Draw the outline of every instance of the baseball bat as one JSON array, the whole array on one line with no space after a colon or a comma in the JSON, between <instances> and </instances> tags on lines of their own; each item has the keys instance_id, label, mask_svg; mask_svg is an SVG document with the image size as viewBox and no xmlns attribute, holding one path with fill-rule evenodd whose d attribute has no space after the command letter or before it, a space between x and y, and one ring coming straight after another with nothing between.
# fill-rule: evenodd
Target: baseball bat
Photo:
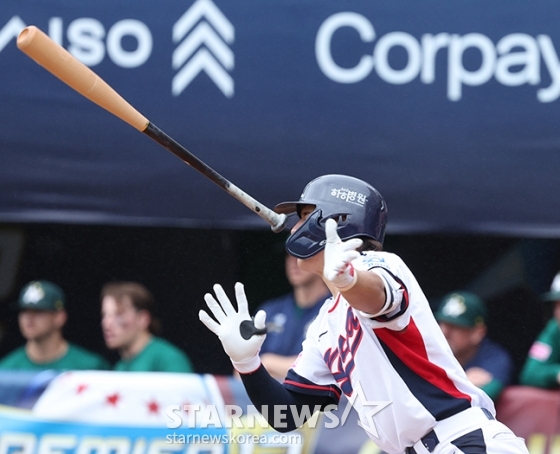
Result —
<instances>
[{"instance_id":1,"label":"baseball bat","mask_svg":"<svg viewBox=\"0 0 560 454\"><path fill-rule=\"evenodd\" d=\"M287 221L286 215L276 213L257 201L210 167L151 122L127 102L110 86L89 68L74 57L65 49L56 43L47 35L35 26L28 26L21 31L17 39L17 46L22 52L63 82L88 99L116 116L149 137L219 186L270 224L273 231L278 232L283 230Z\"/></svg>"}]
</instances>

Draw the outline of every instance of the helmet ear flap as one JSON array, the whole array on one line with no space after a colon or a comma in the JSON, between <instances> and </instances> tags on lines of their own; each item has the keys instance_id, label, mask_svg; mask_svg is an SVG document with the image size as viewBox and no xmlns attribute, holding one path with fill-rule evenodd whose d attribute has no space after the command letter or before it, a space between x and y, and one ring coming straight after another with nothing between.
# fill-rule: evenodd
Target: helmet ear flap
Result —
<instances>
[{"instance_id":1,"label":"helmet ear flap","mask_svg":"<svg viewBox=\"0 0 560 454\"><path fill-rule=\"evenodd\" d=\"M326 220L322 217L322 211L319 209L315 209L292 235L286 240L286 249L290 255L302 259L310 258L320 252L324 247L326 242L325 237L324 221Z\"/></svg>"}]
</instances>

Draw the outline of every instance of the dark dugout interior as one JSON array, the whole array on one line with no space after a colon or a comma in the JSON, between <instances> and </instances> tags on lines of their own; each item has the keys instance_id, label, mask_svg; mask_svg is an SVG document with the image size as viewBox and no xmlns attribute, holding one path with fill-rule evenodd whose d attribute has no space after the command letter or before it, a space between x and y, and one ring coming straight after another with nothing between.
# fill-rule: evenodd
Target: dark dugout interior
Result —
<instances>
[{"instance_id":1,"label":"dark dugout interior","mask_svg":"<svg viewBox=\"0 0 560 454\"><path fill-rule=\"evenodd\" d=\"M105 348L100 327L99 291L104 283L114 280L135 280L147 286L155 296L163 329L162 336L179 346L190 356L197 372L223 375L231 373L231 366L216 337L198 321L198 311L204 307L203 295L211 290L214 283L221 283L232 298L235 281L244 283L252 310L266 299L290 291L283 265L285 235L265 230L205 230L170 228L126 227L47 224L1 224L0 235L21 240L17 257L1 267L0 317L1 327L0 356L24 343L17 326L17 316L9 304L17 299L20 287L32 279L49 279L59 284L66 291L69 319L64 332L68 339L97 352L114 362L118 356ZM539 295L547 291L554 275L560 267L560 240L473 235L388 235L385 242L385 249L400 256L414 273L433 307L448 292L461 289L476 291L486 302L489 310L489 336L509 349L519 371L532 341L551 315L551 308L539 301ZM0 248L0 260L5 259L6 247Z\"/></svg>"}]
</instances>

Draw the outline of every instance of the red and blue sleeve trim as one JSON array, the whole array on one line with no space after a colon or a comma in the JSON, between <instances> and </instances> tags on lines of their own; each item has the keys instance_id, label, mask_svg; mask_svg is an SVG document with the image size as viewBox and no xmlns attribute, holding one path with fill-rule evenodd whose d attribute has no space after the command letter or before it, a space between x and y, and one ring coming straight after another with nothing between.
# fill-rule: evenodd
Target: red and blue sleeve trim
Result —
<instances>
[{"instance_id":1,"label":"red and blue sleeve trim","mask_svg":"<svg viewBox=\"0 0 560 454\"><path fill-rule=\"evenodd\" d=\"M299 375L291 369L289 370L286 378L283 383L284 387L289 390L295 392L320 396L327 396L333 399L337 405L342 393L341 391L336 385L319 385L312 382Z\"/></svg>"}]
</instances>

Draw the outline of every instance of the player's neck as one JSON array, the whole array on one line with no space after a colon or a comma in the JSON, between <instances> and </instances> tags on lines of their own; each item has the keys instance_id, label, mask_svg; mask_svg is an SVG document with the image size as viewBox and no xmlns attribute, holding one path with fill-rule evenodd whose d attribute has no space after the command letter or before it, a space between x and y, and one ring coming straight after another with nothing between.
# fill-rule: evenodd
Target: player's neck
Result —
<instances>
[{"instance_id":1,"label":"player's neck","mask_svg":"<svg viewBox=\"0 0 560 454\"><path fill-rule=\"evenodd\" d=\"M151 341L152 337L151 333L147 332L141 332L134 340L131 344L126 346L119 350L120 355L124 359L129 359L139 354L148 344Z\"/></svg>"},{"instance_id":2,"label":"player's neck","mask_svg":"<svg viewBox=\"0 0 560 454\"><path fill-rule=\"evenodd\" d=\"M300 308L310 308L322 298L328 297L329 292L321 278L317 279L314 279L294 288L294 295L296 303Z\"/></svg>"},{"instance_id":3,"label":"player's neck","mask_svg":"<svg viewBox=\"0 0 560 454\"><path fill-rule=\"evenodd\" d=\"M40 340L31 340L27 342L25 348L27 356L34 362L39 363L45 363L54 361L62 357L67 353L69 345L67 341L62 336L60 332L56 332Z\"/></svg>"},{"instance_id":4,"label":"player's neck","mask_svg":"<svg viewBox=\"0 0 560 454\"><path fill-rule=\"evenodd\" d=\"M478 346L475 346L470 349L466 350L460 354L456 354L456 358L461 365L462 366L463 366L468 363L471 359L473 359L476 354L478 350Z\"/></svg>"}]
</instances>

